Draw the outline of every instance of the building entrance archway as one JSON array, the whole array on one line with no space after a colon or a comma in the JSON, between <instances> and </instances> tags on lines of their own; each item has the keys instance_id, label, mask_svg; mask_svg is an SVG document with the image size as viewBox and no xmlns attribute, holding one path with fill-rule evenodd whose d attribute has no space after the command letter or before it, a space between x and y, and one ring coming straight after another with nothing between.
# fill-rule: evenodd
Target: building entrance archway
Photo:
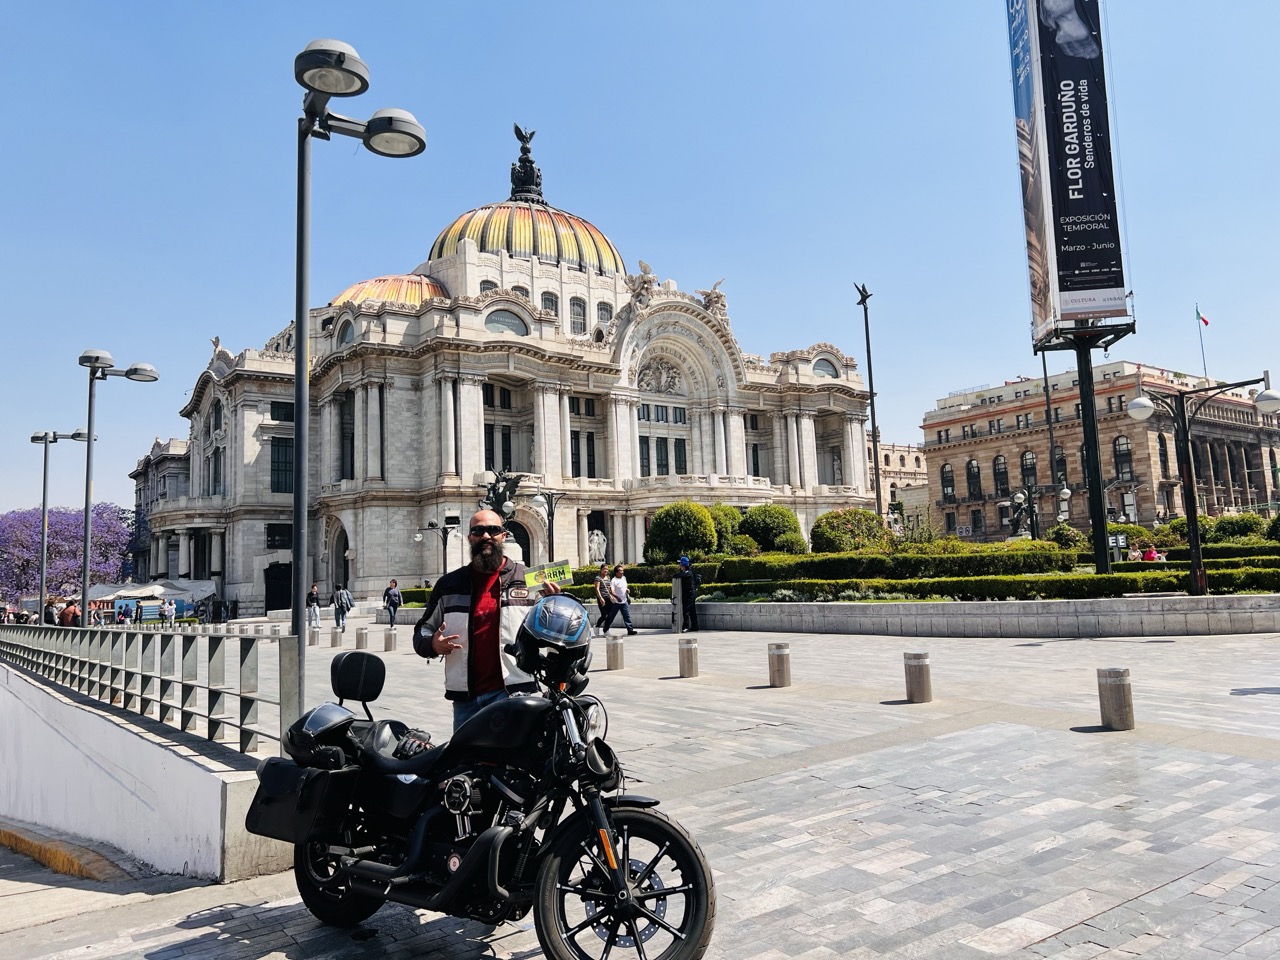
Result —
<instances>
[{"instance_id":1,"label":"building entrance archway","mask_svg":"<svg viewBox=\"0 0 1280 960\"><path fill-rule=\"evenodd\" d=\"M351 564L348 556L349 552L349 540L344 528L338 532L334 540L330 566L333 576L333 585L336 590L338 584L350 590L351 582Z\"/></svg>"}]
</instances>

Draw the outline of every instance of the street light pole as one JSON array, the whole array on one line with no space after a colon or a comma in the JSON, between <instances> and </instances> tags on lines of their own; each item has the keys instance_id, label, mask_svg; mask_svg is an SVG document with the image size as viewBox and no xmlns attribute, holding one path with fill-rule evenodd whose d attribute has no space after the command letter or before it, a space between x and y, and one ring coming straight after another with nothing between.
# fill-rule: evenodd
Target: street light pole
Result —
<instances>
[{"instance_id":1,"label":"street light pole","mask_svg":"<svg viewBox=\"0 0 1280 960\"><path fill-rule=\"evenodd\" d=\"M1198 504L1190 442L1190 423L1210 400L1227 391L1263 383L1265 389L1254 398L1255 407L1263 414L1280 413L1280 392L1270 389L1269 371L1263 377L1226 384L1213 384L1205 387L1166 394L1144 391L1139 380L1139 395L1127 405L1127 413L1133 419L1141 422L1150 418L1158 406L1173 419L1176 454L1181 485L1190 559L1189 593L1194 596L1207 595L1207 578L1198 526ZM1188 410L1187 397L1201 397L1198 404Z\"/></svg>"},{"instance_id":2,"label":"street light pole","mask_svg":"<svg viewBox=\"0 0 1280 960\"><path fill-rule=\"evenodd\" d=\"M369 150L382 156L407 157L421 153L426 147L425 131L410 113L394 109L377 110L367 123L327 111L329 98L360 95L369 88L369 70L351 45L330 39L312 41L295 59L295 80L308 91L303 98L303 112L298 122L297 187L297 247L294 338L295 351L293 485L291 564L292 568L291 631L298 640L298 685L300 704L304 688L305 622L308 499L310 334L308 313L310 206L310 142L313 137L327 141L333 133L360 139Z\"/></svg>"},{"instance_id":3,"label":"street light pole","mask_svg":"<svg viewBox=\"0 0 1280 960\"><path fill-rule=\"evenodd\" d=\"M536 494L532 499L532 503L535 508L546 511L548 527L548 550L547 563L555 563L555 513L557 504L568 495L568 491L558 494L545 491L539 487Z\"/></svg>"},{"instance_id":4,"label":"street light pole","mask_svg":"<svg viewBox=\"0 0 1280 960\"><path fill-rule=\"evenodd\" d=\"M61 439L70 439L80 441L86 441L88 431L78 430L69 434L49 431L33 434L30 439L32 443L39 443L43 445L43 470L39 586L38 614L40 623L43 623L43 613L46 602L47 588L48 511L49 446Z\"/></svg>"},{"instance_id":5,"label":"street light pole","mask_svg":"<svg viewBox=\"0 0 1280 960\"><path fill-rule=\"evenodd\" d=\"M414 536L415 542L421 542L423 538L422 531L426 530L435 533L441 538L442 548L442 573L449 573L448 556L448 543L450 536L457 527L447 524L441 525L435 520L430 520L426 527L420 527Z\"/></svg>"},{"instance_id":6,"label":"street light pole","mask_svg":"<svg viewBox=\"0 0 1280 960\"><path fill-rule=\"evenodd\" d=\"M83 352L77 362L88 369L88 396L87 427L85 432L86 454L86 468L82 570L80 605L82 612L82 622L87 622L89 602L92 507L92 484L96 382L111 377L123 377L138 382L156 382L159 373L148 363L134 363L124 370L116 369L112 356L107 351L91 349Z\"/></svg>"},{"instance_id":7,"label":"street light pole","mask_svg":"<svg viewBox=\"0 0 1280 960\"><path fill-rule=\"evenodd\" d=\"M872 454L874 474L874 485L877 515L883 518L884 514L881 489L881 476L879 446L879 436L875 408L875 394L873 373L868 301L872 295L865 285L854 284L860 296L858 303L862 308L864 315L864 326L867 354L867 364L870 417L872 436Z\"/></svg>"}]
</instances>

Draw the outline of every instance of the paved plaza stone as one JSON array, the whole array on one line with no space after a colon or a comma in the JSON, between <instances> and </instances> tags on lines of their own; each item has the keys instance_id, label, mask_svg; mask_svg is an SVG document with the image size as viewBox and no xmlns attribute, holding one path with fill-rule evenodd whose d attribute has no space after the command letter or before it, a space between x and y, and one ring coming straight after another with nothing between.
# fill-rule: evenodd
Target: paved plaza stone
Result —
<instances>
[{"instance_id":1,"label":"paved plaza stone","mask_svg":"<svg viewBox=\"0 0 1280 960\"><path fill-rule=\"evenodd\" d=\"M626 671L607 672L599 649L590 689L610 707L610 737L627 768L630 791L654 796L697 837L717 875L718 927L707 956L719 960L783 960L787 958L1108 958L1106 960L1280 957L1280 646L1275 635L1041 641L711 633L699 635L700 677L679 679L676 636L647 631L627 640ZM0 958L116 958L539 957L531 918L495 928L388 905L354 932L323 928L300 905L290 873L224 885L185 883L150 891L141 880L107 885L56 876L13 853L0 858ZM410 654L406 627L398 652L388 653L388 689L373 710L448 735L449 717L440 668ZM1099 730L1096 668L1129 667L1138 729L1122 733ZM902 653L929 651L935 702L905 704ZM781 640L791 644L793 686L769 688L766 645ZM327 691L330 648L309 649L309 702Z\"/></svg>"}]
</instances>

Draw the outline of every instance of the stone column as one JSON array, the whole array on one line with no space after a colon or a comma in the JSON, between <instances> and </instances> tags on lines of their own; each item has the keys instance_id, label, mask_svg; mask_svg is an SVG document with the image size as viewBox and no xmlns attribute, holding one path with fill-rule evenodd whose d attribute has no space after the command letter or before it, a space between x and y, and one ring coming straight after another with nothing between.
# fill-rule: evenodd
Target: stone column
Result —
<instances>
[{"instance_id":1,"label":"stone column","mask_svg":"<svg viewBox=\"0 0 1280 960\"><path fill-rule=\"evenodd\" d=\"M439 432L442 475L457 476L456 434L455 433L456 425L454 395L455 380L450 377L440 377L438 381L440 392L440 417Z\"/></svg>"},{"instance_id":2,"label":"stone column","mask_svg":"<svg viewBox=\"0 0 1280 960\"><path fill-rule=\"evenodd\" d=\"M459 380L459 393L458 400L460 429L457 436L459 469L461 481L465 485L471 484L484 469L483 454L483 436L484 414L482 386L486 379L478 376L461 376Z\"/></svg>"},{"instance_id":3,"label":"stone column","mask_svg":"<svg viewBox=\"0 0 1280 960\"><path fill-rule=\"evenodd\" d=\"M805 412L799 413L799 436L803 483L806 489L814 489L819 483L818 463L815 431L814 416L811 412Z\"/></svg>"},{"instance_id":4,"label":"stone column","mask_svg":"<svg viewBox=\"0 0 1280 960\"><path fill-rule=\"evenodd\" d=\"M852 485L861 492L862 488L859 483L855 457L856 445L853 420L849 417L845 417L842 422L841 448L842 468L845 484Z\"/></svg>"},{"instance_id":5,"label":"stone column","mask_svg":"<svg viewBox=\"0 0 1280 960\"><path fill-rule=\"evenodd\" d=\"M618 562L622 562L625 555L625 516L620 512L614 511L609 513L607 520L609 529L606 560L611 566Z\"/></svg>"},{"instance_id":6,"label":"stone column","mask_svg":"<svg viewBox=\"0 0 1280 960\"><path fill-rule=\"evenodd\" d=\"M788 471L786 482L795 487L801 486L800 462L799 453L797 416L793 414L786 414L787 432Z\"/></svg>"},{"instance_id":7,"label":"stone column","mask_svg":"<svg viewBox=\"0 0 1280 960\"><path fill-rule=\"evenodd\" d=\"M724 409L717 407L712 412L714 440L714 455L715 475L720 476L727 474L726 442L724 427Z\"/></svg>"},{"instance_id":8,"label":"stone column","mask_svg":"<svg viewBox=\"0 0 1280 960\"><path fill-rule=\"evenodd\" d=\"M573 472L572 463L571 426L569 404L570 395L567 387L561 387L559 392L560 426L559 433L561 453L561 476L565 478L572 477ZM580 456L584 475L585 473L585 452L580 448ZM580 437L580 447L582 442L584 438Z\"/></svg>"},{"instance_id":9,"label":"stone column","mask_svg":"<svg viewBox=\"0 0 1280 960\"><path fill-rule=\"evenodd\" d=\"M367 466L367 413L366 390L365 385L359 385L354 392L355 414L354 441L355 479L360 482L364 481L368 475Z\"/></svg>"},{"instance_id":10,"label":"stone column","mask_svg":"<svg viewBox=\"0 0 1280 960\"><path fill-rule=\"evenodd\" d=\"M691 472L695 474L707 474L704 446L704 414L699 410L691 409L688 411L690 430L690 461Z\"/></svg>"},{"instance_id":11,"label":"stone column","mask_svg":"<svg viewBox=\"0 0 1280 960\"><path fill-rule=\"evenodd\" d=\"M643 512L631 515L631 526L632 532L629 547L629 563L636 564L643 562L644 526L644 517Z\"/></svg>"},{"instance_id":12,"label":"stone column","mask_svg":"<svg viewBox=\"0 0 1280 960\"><path fill-rule=\"evenodd\" d=\"M320 483L327 483L331 480L333 456L332 451L332 422L333 418L332 403L327 400L319 401L320 408L319 443Z\"/></svg>"},{"instance_id":13,"label":"stone column","mask_svg":"<svg viewBox=\"0 0 1280 960\"><path fill-rule=\"evenodd\" d=\"M615 479L620 476L620 432L619 401L611 396L605 399L607 406L607 431L605 442L606 469L610 478Z\"/></svg>"},{"instance_id":14,"label":"stone column","mask_svg":"<svg viewBox=\"0 0 1280 960\"><path fill-rule=\"evenodd\" d=\"M547 423L547 391L542 386L536 386L533 391L534 410L533 414L534 436L532 472L545 478L548 466L547 459L548 450Z\"/></svg>"},{"instance_id":15,"label":"stone column","mask_svg":"<svg viewBox=\"0 0 1280 960\"><path fill-rule=\"evenodd\" d=\"M385 479L382 464L382 416L381 403L383 395L383 384L371 384L366 387L368 465L367 472L369 477L375 479Z\"/></svg>"},{"instance_id":16,"label":"stone column","mask_svg":"<svg viewBox=\"0 0 1280 960\"><path fill-rule=\"evenodd\" d=\"M224 568L225 546L225 530L215 530L210 533L211 545L210 578L216 582L219 595L225 594L225 573Z\"/></svg>"},{"instance_id":17,"label":"stone column","mask_svg":"<svg viewBox=\"0 0 1280 960\"><path fill-rule=\"evenodd\" d=\"M634 400L627 400L626 407L628 414L626 418L631 434L631 462L630 477L639 477L641 463L639 438L641 425L637 419L639 402Z\"/></svg>"},{"instance_id":18,"label":"stone column","mask_svg":"<svg viewBox=\"0 0 1280 960\"><path fill-rule=\"evenodd\" d=\"M179 562L178 579L191 579L191 532L187 529L179 530Z\"/></svg>"},{"instance_id":19,"label":"stone column","mask_svg":"<svg viewBox=\"0 0 1280 960\"><path fill-rule=\"evenodd\" d=\"M745 477L747 473L747 462L745 438L745 430L743 420L744 412L740 409L730 409L727 413L727 465L728 473L735 477Z\"/></svg>"},{"instance_id":20,"label":"stone column","mask_svg":"<svg viewBox=\"0 0 1280 960\"><path fill-rule=\"evenodd\" d=\"M858 445L855 454L855 460L860 489L864 495L874 495L873 483L867 453L867 437L866 433L867 425L865 420L855 420L854 425L854 442Z\"/></svg>"},{"instance_id":21,"label":"stone column","mask_svg":"<svg viewBox=\"0 0 1280 960\"><path fill-rule=\"evenodd\" d=\"M771 438L770 442L772 459L771 481L775 484L781 484L786 482L785 450L785 415L780 412L771 412L770 416L771 428Z\"/></svg>"},{"instance_id":22,"label":"stone column","mask_svg":"<svg viewBox=\"0 0 1280 960\"><path fill-rule=\"evenodd\" d=\"M577 532L578 566L585 564L590 560L590 554L588 538L588 516L590 511L585 509L577 509Z\"/></svg>"},{"instance_id":23,"label":"stone column","mask_svg":"<svg viewBox=\"0 0 1280 960\"><path fill-rule=\"evenodd\" d=\"M169 577L168 550L169 535L163 532L156 536L157 544L157 560L152 573L159 579L166 579Z\"/></svg>"}]
</instances>

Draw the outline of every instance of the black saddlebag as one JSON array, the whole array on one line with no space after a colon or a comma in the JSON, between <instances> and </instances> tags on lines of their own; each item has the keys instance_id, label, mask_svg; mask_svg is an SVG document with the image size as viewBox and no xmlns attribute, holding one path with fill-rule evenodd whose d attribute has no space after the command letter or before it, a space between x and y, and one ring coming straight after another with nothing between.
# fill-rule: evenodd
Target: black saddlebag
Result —
<instances>
[{"instance_id":1,"label":"black saddlebag","mask_svg":"<svg viewBox=\"0 0 1280 960\"><path fill-rule=\"evenodd\" d=\"M348 811L360 771L360 767L352 766L337 770L326 770L300 766L288 759L275 757L264 760L257 769L259 785L246 817L246 828L250 833L292 843L298 843L330 832L339 826Z\"/></svg>"}]
</instances>

